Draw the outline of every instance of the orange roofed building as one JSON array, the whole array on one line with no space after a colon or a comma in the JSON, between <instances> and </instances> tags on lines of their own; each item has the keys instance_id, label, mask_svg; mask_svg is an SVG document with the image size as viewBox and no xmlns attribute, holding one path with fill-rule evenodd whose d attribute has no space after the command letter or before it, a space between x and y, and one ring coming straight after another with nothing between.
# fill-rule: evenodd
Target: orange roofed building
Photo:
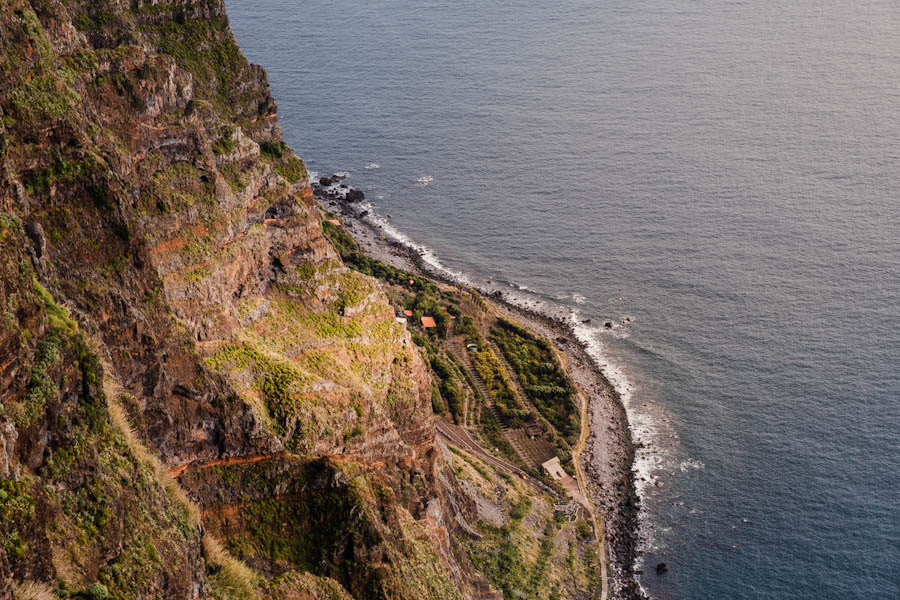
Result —
<instances>
[{"instance_id":1,"label":"orange roofed building","mask_svg":"<svg viewBox=\"0 0 900 600\"><path fill-rule=\"evenodd\" d=\"M435 328L436 324L434 318L429 316L421 316L422 329Z\"/></svg>"}]
</instances>

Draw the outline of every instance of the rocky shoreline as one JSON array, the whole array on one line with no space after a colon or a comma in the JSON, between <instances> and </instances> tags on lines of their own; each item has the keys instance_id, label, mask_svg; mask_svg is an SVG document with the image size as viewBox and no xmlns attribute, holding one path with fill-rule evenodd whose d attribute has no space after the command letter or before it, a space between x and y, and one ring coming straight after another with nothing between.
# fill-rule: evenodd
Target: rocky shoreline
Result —
<instances>
[{"instance_id":1,"label":"rocky shoreline","mask_svg":"<svg viewBox=\"0 0 900 600\"><path fill-rule=\"evenodd\" d=\"M640 540L639 521L640 499L637 493L632 468L636 450L628 423L627 415L619 394L563 319L517 305L508 300L500 290L479 290L497 311L518 321L552 341L565 358L567 370L580 389L587 395L590 432L582 458L582 465L588 476L587 484L594 502L606 524L607 549L610 566L610 597L637 600L647 598L638 584L635 563L638 556ZM342 218L345 227L366 254L389 265L427 276L438 281L457 286L461 284L427 264L416 249L388 236L380 227L365 218L370 214L359 206L364 194L343 183L344 176L339 175L312 182L316 198L323 209Z\"/></svg>"}]
</instances>

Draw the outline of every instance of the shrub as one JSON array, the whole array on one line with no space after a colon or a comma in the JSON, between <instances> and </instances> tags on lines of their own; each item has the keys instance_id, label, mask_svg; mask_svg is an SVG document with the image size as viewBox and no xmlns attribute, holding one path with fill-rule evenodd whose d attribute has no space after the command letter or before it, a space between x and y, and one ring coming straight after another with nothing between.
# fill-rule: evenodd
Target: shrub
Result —
<instances>
[{"instance_id":1,"label":"shrub","mask_svg":"<svg viewBox=\"0 0 900 600\"><path fill-rule=\"evenodd\" d=\"M221 135L213 145L213 150L216 155L224 155L229 154L235 149L235 143L233 139L234 131L231 127L226 127Z\"/></svg>"},{"instance_id":2,"label":"shrub","mask_svg":"<svg viewBox=\"0 0 900 600\"><path fill-rule=\"evenodd\" d=\"M99 583L95 583L90 586L86 591L85 596L87 600L105 600L109 594L107 588L103 585Z\"/></svg>"},{"instance_id":3,"label":"shrub","mask_svg":"<svg viewBox=\"0 0 900 600\"><path fill-rule=\"evenodd\" d=\"M344 432L343 437L345 442L362 435L363 431L361 427L357 425L351 428Z\"/></svg>"},{"instance_id":4,"label":"shrub","mask_svg":"<svg viewBox=\"0 0 900 600\"><path fill-rule=\"evenodd\" d=\"M302 179L307 178L308 174L305 164L302 160L296 157L292 157L285 162L276 166L275 171L291 184L296 183Z\"/></svg>"},{"instance_id":5,"label":"shrub","mask_svg":"<svg viewBox=\"0 0 900 600\"><path fill-rule=\"evenodd\" d=\"M582 519L577 522L576 527L576 533L579 539L583 540L587 540L592 536L593 532L592 527L587 521Z\"/></svg>"},{"instance_id":6,"label":"shrub","mask_svg":"<svg viewBox=\"0 0 900 600\"><path fill-rule=\"evenodd\" d=\"M288 149L286 143L282 141L276 142L265 141L260 144L260 151L265 156L278 159L282 158L284 154Z\"/></svg>"},{"instance_id":7,"label":"shrub","mask_svg":"<svg viewBox=\"0 0 900 600\"><path fill-rule=\"evenodd\" d=\"M480 346L483 343L474 319L468 315L463 315L458 319L455 330L455 334L463 336L466 344L475 344Z\"/></svg>"},{"instance_id":8,"label":"shrub","mask_svg":"<svg viewBox=\"0 0 900 600\"><path fill-rule=\"evenodd\" d=\"M529 512L532 506L532 500L526 496L521 498L518 502L511 507L509 515L511 520L517 521L522 520Z\"/></svg>"}]
</instances>

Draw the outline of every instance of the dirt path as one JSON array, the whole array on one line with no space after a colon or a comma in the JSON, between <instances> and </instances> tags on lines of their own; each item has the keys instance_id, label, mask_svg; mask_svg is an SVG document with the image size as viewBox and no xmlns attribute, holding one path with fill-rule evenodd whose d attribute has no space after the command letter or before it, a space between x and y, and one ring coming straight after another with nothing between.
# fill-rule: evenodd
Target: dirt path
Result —
<instances>
[{"instance_id":1,"label":"dirt path","mask_svg":"<svg viewBox=\"0 0 900 600\"><path fill-rule=\"evenodd\" d=\"M243 457L233 457L217 459L202 462L198 461L185 464L171 469L167 472L170 477L176 478L189 468L196 465L198 469L208 468L218 466L226 466L250 464L254 463L288 456L289 452L284 451L278 453L254 455Z\"/></svg>"},{"instance_id":2,"label":"dirt path","mask_svg":"<svg viewBox=\"0 0 900 600\"><path fill-rule=\"evenodd\" d=\"M601 575L601 589L600 600L607 600L608 594L608 559L605 529L597 519L596 512L585 485L586 477L581 464L581 455L585 448L590 429L590 422L588 414L588 397L579 389L581 429L579 439L573 451L573 461L575 468L577 481L581 492L586 502L586 506L591 518L595 538L599 543L599 551Z\"/></svg>"}]
</instances>

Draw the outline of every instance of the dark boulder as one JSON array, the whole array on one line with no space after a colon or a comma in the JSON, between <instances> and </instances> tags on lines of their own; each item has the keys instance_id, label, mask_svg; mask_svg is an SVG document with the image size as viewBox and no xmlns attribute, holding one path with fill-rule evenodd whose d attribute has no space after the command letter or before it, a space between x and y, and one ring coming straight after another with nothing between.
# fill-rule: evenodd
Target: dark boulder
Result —
<instances>
[{"instance_id":1,"label":"dark boulder","mask_svg":"<svg viewBox=\"0 0 900 600\"><path fill-rule=\"evenodd\" d=\"M668 570L667 564L663 562L657 564L656 569L656 574L658 575L662 575L662 574L667 572Z\"/></svg>"},{"instance_id":2,"label":"dark boulder","mask_svg":"<svg viewBox=\"0 0 900 600\"><path fill-rule=\"evenodd\" d=\"M355 189L352 189L347 192L346 199L349 202L360 202L364 200L365 196L363 192Z\"/></svg>"},{"instance_id":3,"label":"dark boulder","mask_svg":"<svg viewBox=\"0 0 900 600\"><path fill-rule=\"evenodd\" d=\"M333 181L331 178L327 177L321 177L319 180L319 184L324 187L328 187L328 186L332 185Z\"/></svg>"}]
</instances>

